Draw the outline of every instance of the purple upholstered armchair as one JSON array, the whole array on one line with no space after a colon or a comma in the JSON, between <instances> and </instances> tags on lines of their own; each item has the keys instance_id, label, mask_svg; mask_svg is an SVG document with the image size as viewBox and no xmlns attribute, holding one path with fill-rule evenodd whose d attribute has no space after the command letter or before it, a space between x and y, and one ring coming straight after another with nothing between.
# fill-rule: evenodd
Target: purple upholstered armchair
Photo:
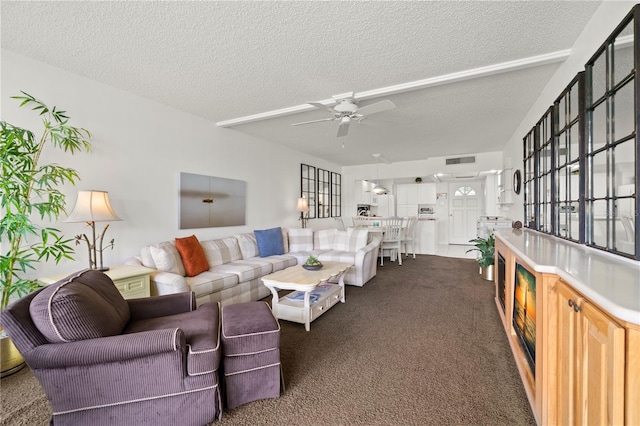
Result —
<instances>
[{"instance_id":1,"label":"purple upholstered armchair","mask_svg":"<svg viewBox=\"0 0 640 426\"><path fill-rule=\"evenodd\" d=\"M71 276L26 296L7 307L1 314L0 321L44 389L53 409L53 425L204 425L221 417L221 403L217 371L220 361L219 304L203 304L196 310L193 292L139 299L124 300L109 277L100 272L88 270Z\"/></svg>"}]
</instances>

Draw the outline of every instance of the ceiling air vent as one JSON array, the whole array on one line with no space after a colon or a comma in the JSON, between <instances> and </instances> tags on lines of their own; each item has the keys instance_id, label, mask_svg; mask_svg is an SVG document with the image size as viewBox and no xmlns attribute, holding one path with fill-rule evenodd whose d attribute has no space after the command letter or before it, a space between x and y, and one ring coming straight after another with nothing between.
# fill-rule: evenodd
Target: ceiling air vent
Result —
<instances>
[{"instance_id":1,"label":"ceiling air vent","mask_svg":"<svg viewBox=\"0 0 640 426\"><path fill-rule=\"evenodd\" d=\"M462 157L450 158L446 159L446 165L451 165L464 164L475 163L475 156L470 156L468 157Z\"/></svg>"}]
</instances>

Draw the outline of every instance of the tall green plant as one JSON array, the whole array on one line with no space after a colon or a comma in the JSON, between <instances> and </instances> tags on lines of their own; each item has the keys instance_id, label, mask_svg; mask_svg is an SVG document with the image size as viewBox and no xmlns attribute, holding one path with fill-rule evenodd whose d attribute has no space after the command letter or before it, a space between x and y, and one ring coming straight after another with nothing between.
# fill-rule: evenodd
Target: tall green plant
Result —
<instances>
[{"instance_id":1,"label":"tall green plant","mask_svg":"<svg viewBox=\"0 0 640 426\"><path fill-rule=\"evenodd\" d=\"M0 121L0 166L2 173L0 184L0 211L3 215L0 221L0 242L3 248L3 252L0 256L0 283L2 290L0 309L4 309L9 302L10 296L26 294L37 287L36 281L22 277L38 261L54 259L56 263L65 258L72 259L73 249L68 243L73 239L65 239L57 228L39 226L33 223L31 216L37 212L41 220L56 220L65 210L65 196L56 188L67 183L74 184L79 177L76 170L55 164L38 164L44 148L49 145L73 154L79 151L91 151L91 134L88 130L68 125L69 118L64 111L48 107L41 101L22 91L22 96L11 97L21 101L20 107L29 106L40 115L44 128L41 136L38 140L31 131ZM9 250L4 252L5 245Z\"/></svg>"},{"instance_id":2,"label":"tall green plant","mask_svg":"<svg viewBox=\"0 0 640 426\"><path fill-rule=\"evenodd\" d=\"M485 268L494 264L495 252L495 239L493 235L489 235L489 238L478 238L470 240L469 242L473 243L476 248L468 250L466 252L475 251L480 251L480 256L477 260L480 267Z\"/></svg>"}]
</instances>

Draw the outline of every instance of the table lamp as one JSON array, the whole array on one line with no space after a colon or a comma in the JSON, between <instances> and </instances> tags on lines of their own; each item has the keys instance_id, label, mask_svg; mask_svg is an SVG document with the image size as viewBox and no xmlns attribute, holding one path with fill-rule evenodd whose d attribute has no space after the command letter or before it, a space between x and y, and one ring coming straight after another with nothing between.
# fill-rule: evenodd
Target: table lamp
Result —
<instances>
[{"instance_id":1,"label":"table lamp","mask_svg":"<svg viewBox=\"0 0 640 426\"><path fill-rule=\"evenodd\" d=\"M108 196L108 192L104 191L91 190L89 191L79 191L75 206L72 211L64 222L86 222L92 229L92 241L84 234L75 236L76 245L80 244L80 239L87 242L89 254L89 268L101 271L107 271L110 267L104 267L102 253L105 248L103 245L105 233L109 225L107 224L99 235L96 237L95 222L104 221L118 221L122 220L115 213L110 204ZM114 244L114 238L108 244L106 248L113 248ZM99 252L99 264L96 256Z\"/></svg>"},{"instance_id":2,"label":"table lamp","mask_svg":"<svg viewBox=\"0 0 640 426\"><path fill-rule=\"evenodd\" d=\"M300 219L302 224L302 228L306 228L308 219L304 214L310 210L308 206L307 199L304 197L300 197L302 198L298 198L297 206L296 210L300 212Z\"/></svg>"}]
</instances>

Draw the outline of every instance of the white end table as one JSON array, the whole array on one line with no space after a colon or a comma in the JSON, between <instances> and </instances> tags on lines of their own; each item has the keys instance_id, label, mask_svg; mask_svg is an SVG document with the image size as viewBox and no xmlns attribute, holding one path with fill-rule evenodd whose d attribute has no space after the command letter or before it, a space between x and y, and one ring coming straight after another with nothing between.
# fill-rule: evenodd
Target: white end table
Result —
<instances>
[{"instance_id":1,"label":"white end table","mask_svg":"<svg viewBox=\"0 0 640 426\"><path fill-rule=\"evenodd\" d=\"M325 312L339 301L345 304L344 273L353 265L349 263L333 262L326 261L320 270L314 271L305 270L301 264L264 276L261 281L269 288L273 295L272 306L272 312L276 318L305 324L306 331L310 331L310 323ZM278 290L287 290L302 291L304 295L304 301L288 300L287 296L279 297ZM330 288L319 295L318 299L311 304L310 299L311 292L323 283L327 283ZM328 284L328 280L338 277L338 284Z\"/></svg>"},{"instance_id":2,"label":"white end table","mask_svg":"<svg viewBox=\"0 0 640 426\"><path fill-rule=\"evenodd\" d=\"M110 277L121 294L126 299L150 297L150 274L153 270L145 267L132 265L119 265L115 266L111 266L109 270L103 273ZM38 283L44 286L52 284L68 276L70 274L59 274L54 276L38 278Z\"/></svg>"}]
</instances>

